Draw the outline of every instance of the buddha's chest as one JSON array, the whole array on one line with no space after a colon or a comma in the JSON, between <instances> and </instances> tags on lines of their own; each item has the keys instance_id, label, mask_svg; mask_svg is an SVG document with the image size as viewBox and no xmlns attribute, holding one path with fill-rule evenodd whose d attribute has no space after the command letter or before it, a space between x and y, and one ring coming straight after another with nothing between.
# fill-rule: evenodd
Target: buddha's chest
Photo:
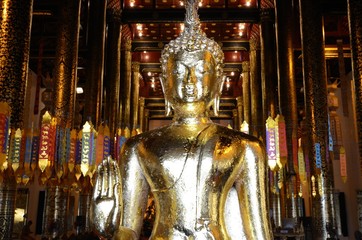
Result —
<instances>
[{"instance_id":1,"label":"buddha's chest","mask_svg":"<svg viewBox=\"0 0 362 240\"><path fill-rule=\"evenodd\" d=\"M146 152L140 160L142 168L153 190L160 191L176 189L180 192L191 193L191 191L199 194L221 188L224 186L228 179L233 176L235 172L239 171L241 158L232 145L219 138L197 141L186 141L183 139L170 139L165 142L157 144L158 148L149 147Z\"/></svg>"}]
</instances>

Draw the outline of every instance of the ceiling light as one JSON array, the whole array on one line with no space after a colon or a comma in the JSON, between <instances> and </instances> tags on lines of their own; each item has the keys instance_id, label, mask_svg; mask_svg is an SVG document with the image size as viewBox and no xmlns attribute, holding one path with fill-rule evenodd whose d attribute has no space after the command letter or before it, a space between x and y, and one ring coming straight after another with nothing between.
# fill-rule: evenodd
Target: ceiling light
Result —
<instances>
[{"instance_id":1,"label":"ceiling light","mask_svg":"<svg viewBox=\"0 0 362 240\"><path fill-rule=\"evenodd\" d=\"M81 87L77 87L76 90L77 95L78 94L82 94L83 92L83 88Z\"/></svg>"}]
</instances>

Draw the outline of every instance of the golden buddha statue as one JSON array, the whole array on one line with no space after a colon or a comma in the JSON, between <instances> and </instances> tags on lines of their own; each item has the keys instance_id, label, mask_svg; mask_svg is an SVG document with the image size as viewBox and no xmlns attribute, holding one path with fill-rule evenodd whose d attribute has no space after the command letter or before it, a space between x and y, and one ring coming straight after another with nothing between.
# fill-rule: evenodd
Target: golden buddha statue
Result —
<instances>
[{"instance_id":1,"label":"golden buddha statue","mask_svg":"<svg viewBox=\"0 0 362 240\"><path fill-rule=\"evenodd\" d=\"M149 192L153 194L156 211L156 216L150 240L228 240L253 239L258 240L273 239L268 216L267 191L267 169L264 148L259 140L243 133L213 123L208 116L210 107L217 115L223 79L222 75L223 53L218 44L209 38L201 31L199 18L197 13L198 5L197 0L187 0L186 7L185 30L178 38L170 42L163 50L161 60L163 74L161 78L166 104L166 112L170 113L172 108L174 115L172 123L167 126L137 135L127 140L123 147L119 166L111 159L104 160L98 167L92 202L92 223L98 234L108 238L129 240L139 239Z\"/></svg>"}]
</instances>

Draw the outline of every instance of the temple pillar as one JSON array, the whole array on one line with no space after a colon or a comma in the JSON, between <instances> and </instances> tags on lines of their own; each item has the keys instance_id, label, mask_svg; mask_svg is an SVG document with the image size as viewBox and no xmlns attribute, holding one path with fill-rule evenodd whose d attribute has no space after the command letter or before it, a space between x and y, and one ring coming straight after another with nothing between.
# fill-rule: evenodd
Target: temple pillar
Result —
<instances>
[{"instance_id":1,"label":"temple pillar","mask_svg":"<svg viewBox=\"0 0 362 240\"><path fill-rule=\"evenodd\" d=\"M63 187L59 185L60 184L56 185L56 180L55 183L47 187L46 194L46 200L43 227L44 236L46 236L51 238L55 238L59 237L60 238L63 234L67 232L67 218L66 216L67 210L68 192Z\"/></svg>"},{"instance_id":2,"label":"temple pillar","mask_svg":"<svg viewBox=\"0 0 362 240\"><path fill-rule=\"evenodd\" d=\"M330 230L335 228L336 224L335 222L333 196L334 185L333 178L333 166L328 151L328 117L327 94L327 83L324 47L322 9L320 0L300 0L299 3L303 62L304 84L306 111L305 115L306 119L307 152L310 163L312 183L311 190L312 188L311 205L313 239L327 239L330 235Z\"/></svg>"},{"instance_id":3,"label":"temple pillar","mask_svg":"<svg viewBox=\"0 0 362 240\"><path fill-rule=\"evenodd\" d=\"M234 128L237 130L241 130L241 126L243 122L244 118L243 120L243 98L244 97L240 96L236 98L237 104L237 110L236 108L237 114L237 118L238 120L236 124L237 124Z\"/></svg>"},{"instance_id":4,"label":"temple pillar","mask_svg":"<svg viewBox=\"0 0 362 240\"><path fill-rule=\"evenodd\" d=\"M114 13L108 13L107 18L108 25L107 40L107 44L106 71L104 84L106 95L105 114L104 118L108 123L110 131L111 136L111 141L113 141L116 131L119 126L119 109L120 87L120 75L121 53L121 23L120 16L118 16Z\"/></svg>"},{"instance_id":5,"label":"temple pillar","mask_svg":"<svg viewBox=\"0 0 362 240\"><path fill-rule=\"evenodd\" d=\"M78 209L78 215L80 219L80 225L78 228L78 233L85 233L91 231L91 228L89 220L90 218L90 209L92 198L92 196L90 192L88 191L82 191L79 196Z\"/></svg>"},{"instance_id":6,"label":"temple pillar","mask_svg":"<svg viewBox=\"0 0 362 240\"><path fill-rule=\"evenodd\" d=\"M149 109L145 109L144 120L144 128L145 130L143 131L148 131L149 129Z\"/></svg>"},{"instance_id":7,"label":"temple pillar","mask_svg":"<svg viewBox=\"0 0 362 240\"><path fill-rule=\"evenodd\" d=\"M58 124L64 128L72 128L73 126L75 100L77 75L78 53L79 32L80 16L80 0L64 0L60 9L60 17L57 38L56 51L54 63L54 75L53 79L55 88L54 95L55 95L54 106L54 116L57 118Z\"/></svg>"},{"instance_id":8,"label":"temple pillar","mask_svg":"<svg viewBox=\"0 0 362 240\"><path fill-rule=\"evenodd\" d=\"M33 0L9 0L7 1L1 1L0 6L1 13L0 22L0 79L0 101L8 104L10 108L10 127L13 137L16 129L23 129L24 125L24 103L25 104L28 74L28 68L30 41L30 35ZM4 171L1 166L0 197L0 239L11 239L12 236L16 197L16 184L12 169L10 167ZM6 149L0 148L2 156L6 156ZM27 120L28 116L25 116Z\"/></svg>"},{"instance_id":9,"label":"temple pillar","mask_svg":"<svg viewBox=\"0 0 362 240\"><path fill-rule=\"evenodd\" d=\"M251 89L250 84L250 62L248 61L243 61L242 64L242 77L243 75L242 82L242 94L243 102L243 120L249 124L251 123L251 106L250 93Z\"/></svg>"},{"instance_id":10,"label":"temple pillar","mask_svg":"<svg viewBox=\"0 0 362 240\"><path fill-rule=\"evenodd\" d=\"M25 92L28 75L28 68L30 41L31 17L33 4L33 0L9 0L7 1L1 1L0 34L0 56L1 60L0 67L0 102L7 102L11 109L11 129L23 128L23 119Z\"/></svg>"},{"instance_id":11,"label":"temple pillar","mask_svg":"<svg viewBox=\"0 0 362 240\"><path fill-rule=\"evenodd\" d=\"M132 76L131 97L131 111L132 127L131 125L132 131L132 135L133 135L137 134L136 130L139 126L138 116L139 110L139 90L140 70L140 66L139 62L132 62Z\"/></svg>"},{"instance_id":12,"label":"temple pillar","mask_svg":"<svg viewBox=\"0 0 362 240\"><path fill-rule=\"evenodd\" d=\"M352 58L352 66L355 94L356 118L358 137L360 164L362 166L362 57L362 44L361 46L362 38L362 17L361 12L362 6L362 2L358 0L348 0L348 16L351 48ZM362 176L362 168L360 166L360 173Z\"/></svg>"},{"instance_id":13,"label":"temple pillar","mask_svg":"<svg viewBox=\"0 0 362 240\"><path fill-rule=\"evenodd\" d=\"M140 101L139 105L140 103L139 112L139 121L140 125L139 127L142 132L146 131L145 130L145 115L144 117L145 113L145 99L144 97L140 97Z\"/></svg>"},{"instance_id":14,"label":"temple pillar","mask_svg":"<svg viewBox=\"0 0 362 240\"><path fill-rule=\"evenodd\" d=\"M2 172L4 180L0 184L0 239L3 240L12 239L13 227L14 221L14 217L16 202L16 183L14 175L12 170L9 168L3 172Z\"/></svg>"},{"instance_id":15,"label":"temple pillar","mask_svg":"<svg viewBox=\"0 0 362 240\"><path fill-rule=\"evenodd\" d=\"M275 0L276 29L277 49L277 61L279 81L279 112L284 116L286 124L286 133L288 157L287 164L287 174L291 177L290 181L286 183L288 188L290 189L289 196L287 200L287 217L297 217L298 210L293 208L298 205L297 200L296 185L296 175L294 167L294 163L297 158L298 144L297 134L298 130L297 93L294 71L294 51L293 44L294 28L292 19L294 19L293 1L287 0Z\"/></svg>"},{"instance_id":16,"label":"temple pillar","mask_svg":"<svg viewBox=\"0 0 362 240\"><path fill-rule=\"evenodd\" d=\"M103 89L104 63L105 34L106 18L106 8L107 0L97 0L95 1L90 1L89 11L90 17L89 15L88 40L88 51L87 78L84 94L85 94L85 100L84 115L87 120L90 119L94 126L98 126L101 121Z\"/></svg>"},{"instance_id":17,"label":"temple pillar","mask_svg":"<svg viewBox=\"0 0 362 240\"><path fill-rule=\"evenodd\" d=\"M262 8L261 13L260 33L261 51L261 80L262 94L263 118L262 122L265 123L268 117L270 116L274 119L276 116L277 108L277 70L276 65L270 63L276 62L276 44L275 39L274 18L274 10L272 2L270 7L268 4L267 8Z\"/></svg>"},{"instance_id":18,"label":"temple pillar","mask_svg":"<svg viewBox=\"0 0 362 240\"><path fill-rule=\"evenodd\" d=\"M239 124L238 109L236 108L237 109L232 109L232 115L233 125L233 129L238 130L240 129Z\"/></svg>"},{"instance_id":19,"label":"temple pillar","mask_svg":"<svg viewBox=\"0 0 362 240\"><path fill-rule=\"evenodd\" d=\"M126 40L122 42L122 46L121 61L121 94L122 98L121 100L122 118L121 122L122 128L128 127L129 128L131 124L130 119L130 114L131 92L131 74L132 56L131 51L132 43L131 39L127 38Z\"/></svg>"},{"instance_id":20,"label":"temple pillar","mask_svg":"<svg viewBox=\"0 0 362 240\"><path fill-rule=\"evenodd\" d=\"M252 29L250 44L250 95L251 93L250 99L251 105L250 103L251 111L251 120L249 124L250 128L250 134L258 138L264 136L264 127L265 123L263 121L262 101L261 78L261 61L260 46L260 42L259 29Z\"/></svg>"}]
</instances>

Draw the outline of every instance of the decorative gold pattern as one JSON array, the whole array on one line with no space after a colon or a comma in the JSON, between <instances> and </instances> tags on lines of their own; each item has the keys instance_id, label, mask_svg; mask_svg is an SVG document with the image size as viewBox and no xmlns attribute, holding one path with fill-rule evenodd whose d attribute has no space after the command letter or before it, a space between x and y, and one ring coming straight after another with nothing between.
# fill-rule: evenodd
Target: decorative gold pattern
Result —
<instances>
[{"instance_id":1,"label":"decorative gold pattern","mask_svg":"<svg viewBox=\"0 0 362 240\"><path fill-rule=\"evenodd\" d=\"M23 128L23 118L25 91L28 73L29 48L30 44L30 35L31 13L33 4L33 0L10 0L6 1L1 1L0 43L0 102L6 102L11 106L12 111L10 124L12 129Z\"/></svg>"},{"instance_id":2,"label":"decorative gold pattern","mask_svg":"<svg viewBox=\"0 0 362 240\"><path fill-rule=\"evenodd\" d=\"M61 9L60 7L61 21L60 28L57 40L57 45L54 70L55 92L55 104L54 115L57 119L60 126L69 128L73 127L74 112L75 92L77 76L78 50L79 27L80 17L80 0L64 0Z\"/></svg>"},{"instance_id":3,"label":"decorative gold pattern","mask_svg":"<svg viewBox=\"0 0 362 240\"><path fill-rule=\"evenodd\" d=\"M362 176L362 56L361 58L362 50L362 23L362 2L357 0L348 0L348 13L350 29L350 35L352 58L353 76L355 85L356 107L356 121L358 129L360 161L360 171Z\"/></svg>"},{"instance_id":4,"label":"decorative gold pattern","mask_svg":"<svg viewBox=\"0 0 362 240\"><path fill-rule=\"evenodd\" d=\"M322 19L321 10L320 6L316 2L308 1L300 1L300 11L302 40L303 62L306 109L306 128L308 156L310 160L311 170L311 175L315 176L316 189L321 189L323 195L318 194L318 190L316 196L312 198L313 236L314 239L327 239L329 235L326 227L330 225L333 229L336 225L334 217L333 192L333 169L328 153L328 117L327 94L327 84L325 62ZM321 164L320 169L316 163L319 153ZM318 177L322 178L318 182ZM320 149L320 152L316 151Z\"/></svg>"}]
</instances>

